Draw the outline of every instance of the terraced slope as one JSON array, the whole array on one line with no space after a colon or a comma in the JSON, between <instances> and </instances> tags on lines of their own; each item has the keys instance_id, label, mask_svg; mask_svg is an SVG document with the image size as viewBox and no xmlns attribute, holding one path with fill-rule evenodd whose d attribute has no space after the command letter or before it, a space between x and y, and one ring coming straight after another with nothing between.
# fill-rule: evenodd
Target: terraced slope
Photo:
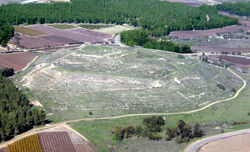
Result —
<instances>
[{"instance_id":1,"label":"terraced slope","mask_svg":"<svg viewBox=\"0 0 250 152\"><path fill-rule=\"evenodd\" d=\"M28 88L32 99L40 101L50 115L50 118L57 121L70 120L89 117L90 116L97 117L112 116L133 113L170 112L186 111L202 107L216 100L227 98L233 95L233 91L243 84L238 78L228 71L199 61L190 57L168 52L138 48L127 48L107 46L100 46L88 45L83 48L78 50L61 50L49 55L42 55L34 65L34 69L27 73L21 81L24 88ZM224 86L225 90L218 87L219 86Z\"/></svg>"}]
</instances>

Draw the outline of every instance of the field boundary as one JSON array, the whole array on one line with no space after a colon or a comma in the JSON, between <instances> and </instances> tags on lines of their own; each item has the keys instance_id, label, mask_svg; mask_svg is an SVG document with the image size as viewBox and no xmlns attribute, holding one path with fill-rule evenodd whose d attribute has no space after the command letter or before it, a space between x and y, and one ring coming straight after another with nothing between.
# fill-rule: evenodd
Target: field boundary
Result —
<instances>
[{"instance_id":1,"label":"field boundary","mask_svg":"<svg viewBox=\"0 0 250 152\"><path fill-rule=\"evenodd\" d=\"M166 115L164 116L171 115L177 115L186 114L190 114L194 113L199 112L208 108L216 104L229 101L234 99L237 98L241 91L245 88L247 84L245 80L240 76L232 70L230 68L226 69L229 71L241 80L243 83L242 87L238 89L234 96L224 99L217 101L215 101L201 108L194 110L181 112L167 113L155 113L129 114L124 115L107 117L91 118L85 118L73 120L66 121L53 124L47 124L46 126L39 128L35 128L21 134L8 141L4 142L0 144L0 148L6 146L6 145L24 137L28 135L30 135L37 131L47 129L45 128L49 128L60 125L67 125L67 123L73 123L83 121L103 120L108 120L115 119L132 117L141 116L157 116Z\"/></svg>"}]
</instances>

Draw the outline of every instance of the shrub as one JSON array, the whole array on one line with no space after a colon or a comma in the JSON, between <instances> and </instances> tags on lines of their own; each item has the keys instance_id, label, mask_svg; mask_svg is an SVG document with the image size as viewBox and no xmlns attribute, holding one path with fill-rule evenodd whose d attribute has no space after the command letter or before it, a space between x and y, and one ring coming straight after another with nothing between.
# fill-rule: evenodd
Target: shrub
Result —
<instances>
[{"instance_id":1,"label":"shrub","mask_svg":"<svg viewBox=\"0 0 250 152\"><path fill-rule=\"evenodd\" d=\"M193 129L193 137L202 137L204 134L203 130L200 128L200 124L197 123L197 125L196 123Z\"/></svg>"},{"instance_id":2,"label":"shrub","mask_svg":"<svg viewBox=\"0 0 250 152\"><path fill-rule=\"evenodd\" d=\"M226 90L225 86L222 84L217 84L217 87L221 89L222 90Z\"/></svg>"},{"instance_id":3,"label":"shrub","mask_svg":"<svg viewBox=\"0 0 250 152\"><path fill-rule=\"evenodd\" d=\"M161 126L165 125L165 119L164 121L163 117L159 116L158 117L154 116L153 117L145 118L143 122L146 127L152 132L161 132Z\"/></svg>"},{"instance_id":4,"label":"shrub","mask_svg":"<svg viewBox=\"0 0 250 152\"><path fill-rule=\"evenodd\" d=\"M124 139L124 132L122 128L120 127L116 127L114 131L113 130L113 134L117 137L116 138L121 141L122 140Z\"/></svg>"},{"instance_id":5,"label":"shrub","mask_svg":"<svg viewBox=\"0 0 250 152\"><path fill-rule=\"evenodd\" d=\"M136 126L135 129L135 134L138 136L142 135L143 129L141 126Z\"/></svg>"},{"instance_id":6,"label":"shrub","mask_svg":"<svg viewBox=\"0 0 250 152\"><path fill-rule=\"evenodd\" d=\"M0 74L5 77L13 76L14 74L14 69L10 68L5 68L1 70L0 69Z\"/></svg>"}]
</instances>

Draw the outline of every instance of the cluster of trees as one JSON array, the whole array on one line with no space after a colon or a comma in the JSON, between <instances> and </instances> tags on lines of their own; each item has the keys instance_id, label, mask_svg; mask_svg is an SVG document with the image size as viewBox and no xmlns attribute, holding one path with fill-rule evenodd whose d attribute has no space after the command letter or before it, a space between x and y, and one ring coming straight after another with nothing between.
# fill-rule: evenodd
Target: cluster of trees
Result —
<instances>
[{"instance_id":1,"label":"cluster of trees","mask_svg":"<svg viewBox=\"0 0 250 152\"><path fill-rule=\"evenodd\" d=\"M0 19L0 44L1 46L5 46L7 44L8 40L12 38L14 35L14 29L12 25L13 24L11 24L7 22L1 21Z\"/></svg>"},{"instance_id":2,"label":"cluster of trees","mask_svg":"<svg viewBox=\"0 0 250 152\"><path fill-rule=\"evenodd\" d=\"M12 68L3 68L5 69L0 69L0 75L4 76L5 77L13 76L14 74L14 69Z\"/></svg>"},{"instance_id":3,"label":"cluster of trees","mask_svg":"<svg viewBox=\"0 0 250 152\"><path fill-rule=\"evenodd\" d=\"M156 49L160 50L164 50L173 52L182 53L191 53L192 51L190 47L186 45L179 45L167 40L157 40L151 37L149 33L144 30L134 30L132 31L126 31L122 33L121 34L121 41L126 44L130 46L137 45L141 46L145 48Z\"/></svg>"},{"instance_id":4,"label":"cluster of trees","mask_svg":"<svg viewBox=\"0 0 250 152\"><path fill-rule=\"evenodd\" d=\"M71 0L71 3L61 3L39 4L28 4L24 5L18 4L11 4L0 6L0 19L14 25L24 24L49 23L69 23L73 22L78 23L96 23L103 22L101 23L121 24L126 23L135 26L139 26L146 30L150 31L151 35L159 37L167 34L171 31L202 29L208 29L221 27L238 23L237 19L235 19L219 15L218 12L208 11L208 9L192 7L182 4L156 0L116 0ZM206 15L209 15L210 19L208 22Z\"/></svg>"},{"instance_id":5,"label":"cluster of trees","mask_svg":"<svg viewBox=\"0 0 250 152\"><path fill-rule=\"evenodd\" d=\"M237 2L235 3L224 3L220 5L217 5L217 8L220 10L225 11L229 11L231 13L236 14L240 16L250 16L250 2Z\"/></svg>"},{"instance_id":6,"label":"cluster of trees","mask_svg":"<svg viewBox=\"0 0 250 152\"><path fill-rule=\"evenodd\" d=\"M0 74L0 128L0 141L6 140L13 137L14 135L19 134L31 128L35 125L45 124L46 118L45 112L35 107L32 107L29 103L29 101L25 95L17 88L15 86L9 79ZM8 76L8 74L10 70L8 68L7 71L1 73L7 73Z\"/></svg>"},{"instance_id":7,"label":"cluster of trees","mask_svg":"<svg viewBox=\"0 0 250 152\"><path fill-rule=\"evenodd\" d=\"M191 139L197 137L202 137L204 135L204 131L201 129L199 124L196 124L193 128L188 124L183 121L184 120L179 120L177 127L173 128L166 128L166 132L167 138L165 139L170 140L172 140L174 137L177 143L187 142Z\"/></svg>"},{"instance_id":8,"label":"cluster of trees","mask_svg":"<svg viewBox=\"0 0 250 152\"><path fill-rule=\"evenodd\" d=\"M164 130L163 127L165 124L165 120L160 116L152 116L154 117L145 118L143 121L144 126L135 126L137 127L130 126L122 128L123 127L116 127L114 131L112 133L115 135L116 139L121 140L130 138L134 136L137 136L146 138L150 140L158 140L162 139L161 132ZM173 128L166 128L166 140L172 140L174 137L177 143L187 142L192 138L198 137L202 137L204 135L204 131L201 129L199 124L196 124L193 128L182 120L179 120L178 125L177 127Z\"/></svg>"}]
</instances>

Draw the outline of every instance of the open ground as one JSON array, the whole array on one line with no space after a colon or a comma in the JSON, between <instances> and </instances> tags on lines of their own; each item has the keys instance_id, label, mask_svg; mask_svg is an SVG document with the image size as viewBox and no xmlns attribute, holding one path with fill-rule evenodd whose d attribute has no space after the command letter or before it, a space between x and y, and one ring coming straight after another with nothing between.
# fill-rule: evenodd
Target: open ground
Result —
<instances>
[{"instance_id":1,"label":"open ground","mask_svg":"<svg viewBox=\"0 0 250 152\"><path fill-rule=\"evenodd\" d=\"M249 127L249 124L245 125L231 125L235 122L245 121L249 123L249 118L248 113L250 109L248 105L250 103L249 96L250 87L249 83L250 81L249 72L244 71L243 73L235 69L247 82L247 86L240 93L238 97L231 100L227 102L223 102L214 106L212 106L199 112L190 114L170 115L167 116L163 115L166 121L166 126L171 127L175 126L180 119L185 121L191 124L200 123L205 131L207 136L218 134L222 132L233 131ZM81 133L85 135L96 147L100 151L125 151L129 152L136 151L149 151L153 149L158 151L173 152L171 151L179 152L183 152L186 146L194 141L184 144L177 144L173 142L162 141L158 142L153 141L149 141L145 139L130 139L119 143L113 138L112 131L118 126L125 127L131 125L142 125L143 118L143 117L138 117L122 118L114 120L85 121L70 124L73 128L77 130Z\"/></svg>"},{"instance_id":2,"label":"open ground","mask_svg":"<svg viewBox=\"0 0 250 152\"><path fill-rule=\"evenodd\" d=\"M187 56L182 59L178 58L178 54L161 51L138 48L130 48L88 45L83 48L70 51L66 49L48 55L44 54L31 66L35 67L23 77L20 77L21 82L20 86L23 86L34 100L39 101L44 107L48 113L53 113L49 117L55 121L62 121L88 117L112 116L133 113L170 112L176 112L197 109L206 105L216 100L222 99L234 95L233 89L239 88L242 84L241 80L227 70L210 65L191 58ZM223 90L217 86L222 85L227 89ZM90 111L94 115L89 115Z\"/></svg>"}]
</instances>

